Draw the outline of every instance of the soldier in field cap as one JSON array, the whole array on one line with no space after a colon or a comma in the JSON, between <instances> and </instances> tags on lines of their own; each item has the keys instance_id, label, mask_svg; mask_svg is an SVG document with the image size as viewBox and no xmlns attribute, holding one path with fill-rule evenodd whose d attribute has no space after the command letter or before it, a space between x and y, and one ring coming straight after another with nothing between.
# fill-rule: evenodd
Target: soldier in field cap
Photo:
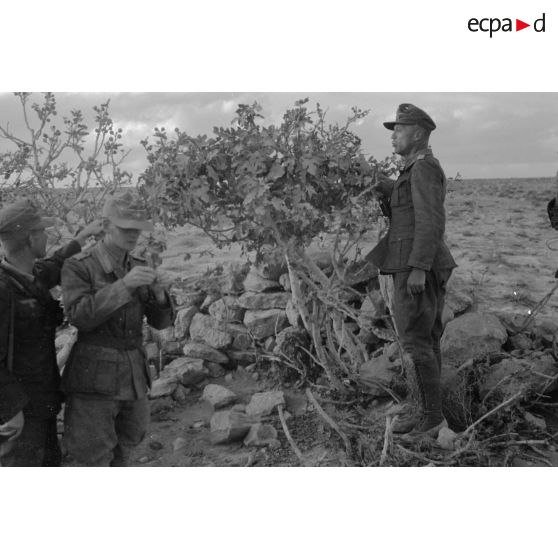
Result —
<instances>
[{"instance_id":1,"label":"soldier in field cap","mask_svg":"<svg viewBox=\"0 0 558 558\"><path fill-rule=\"evenodd\" d=\"M60 466L61 452L58 442L56 417L60 409L62 398L55 346L55 331L62 321L63 314L58 302L50 294L49 289L59 284L61 268L65 259L77 253L89 237L100 233L102 228L99 220L86 227L68 244L46 259L47 236L44 229L54 224L53 220L45 218L31 201L24 199L0 209L0 242L6 257L0 261L0 460L1 466Z\"/></svg>"},{"instance_id":2,"label":"soldier in field cap","mask_svg":"<svg viewBox=\"0 0 558 558\"><path fill-rule=\"evenodd\" d=\"M393 276L394 291L393 310L397 331L404 349L413 360L420 397L419 405L410 404L394 423L393 431L414 438L437 435L438 431L447 424L442 413L440 387L441 365L440 340L442 333L442 314L447 283L453 269L456 265L444 241L445 223L444 203L446 192L446 179L440 164L429 148L430 133L437 127L426 111L406 102L398 107L395 120L383 124L390 131L394 152L402 158L402 168L396 182L382 177L377 186L378 194L390 217L390 226L387 233L367 256L383 273Z\"/></svg>"},{"instance_id":3,"label":"soldier in field cap","mask_svg":"<svg viewBox=\"0 0 558 558\"><path fill-rule=\"evenodd\" d=\"M69 454L80 466L124 466L128 464L130 452L145 436L149 418L147 394L151 381L142 343L142 323L145 315L150 326L161 329L171 326L174 316L173 308L167 289L170 283L169 278L148 266L146 260L134 256L130 253L136 246L141 232L153 229L146 208L135 193L128 191L108 199L103 210L105 236L102 242L66 261L62 273L63 303L70 321L78 330L78 336L65 368L62 383L67 399L64 418L65 426L64 440Z\"/></svg>"}]
</instances>

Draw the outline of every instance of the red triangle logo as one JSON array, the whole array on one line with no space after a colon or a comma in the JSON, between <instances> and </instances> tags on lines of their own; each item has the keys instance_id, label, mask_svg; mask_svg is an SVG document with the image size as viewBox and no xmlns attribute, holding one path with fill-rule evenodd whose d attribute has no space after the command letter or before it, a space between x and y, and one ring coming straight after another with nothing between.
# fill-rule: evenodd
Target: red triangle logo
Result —
<instances>
[{"instance_id":1,"label":"red triangle logo","mask_svg":"<svg viewBox=\"0 0 558 558\"><path fill-rule=\"evenodd\" d=\"M523 20L516 19L516 31L519 31L526 28L530 26L531 25L522 21Z\"/></svg>"}]
</instances>

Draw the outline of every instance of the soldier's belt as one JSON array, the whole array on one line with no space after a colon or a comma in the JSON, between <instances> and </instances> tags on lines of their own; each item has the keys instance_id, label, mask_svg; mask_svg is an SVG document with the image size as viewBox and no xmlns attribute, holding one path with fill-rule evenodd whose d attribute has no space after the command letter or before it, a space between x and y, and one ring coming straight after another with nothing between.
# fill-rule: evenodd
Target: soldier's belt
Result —
<instances>
[{"instance_id":1,"label":"soldier's belt","mask_svg":"<svg viewBox=\"0 0 558 558\"><path fill-rule=\"evenodd\" d=\"M142 348L143 342L142 337L117 338L112 336L99 334L95 334L83 332L79 332L77 340L79 342L91 345L122 350L130 350Z\"/></svg>"}]
</instances>

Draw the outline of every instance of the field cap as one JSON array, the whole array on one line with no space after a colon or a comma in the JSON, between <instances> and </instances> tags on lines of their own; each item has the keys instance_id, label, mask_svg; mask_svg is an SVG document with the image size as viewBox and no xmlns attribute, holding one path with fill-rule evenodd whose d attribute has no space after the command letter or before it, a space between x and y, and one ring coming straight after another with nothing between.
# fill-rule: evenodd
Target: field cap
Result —
<instances>
[{"instance_id":1,"label":"field cap","mask_svg":"<svg viewBox=\"0 0 558 558\"><path fill-rule=\"evenodd\" d=\"M0 210L0 234L19 232L28 232L34 230L38 230L53 226L56 223L54 219L42 216L37 208L30 199L21 199L5 207Z\"/></svg>"},{"instance_id":2,"label":"field cap","mask_svg":"<svg viewBox=\"0 0 558 558\"><path fill-rule=\"evenodd\" d=\"M149 219L149 214L146 207L137 194L130 192L124 192L107 198L102 212L102 216L110 220L112 223L121 228L153 231L153 226Z\"/></svg>"},{"instance_id":3,"label":"field cap","mask_svg":"<svg viewBox=\"0 0 558 558\"><path fill-rule=\"evenodd\" d=\"M426 112L410 103L404 103L398 106L395 121L385 122L383 124L387 129L392 130L394 129L395 125L399 124L404 125L418 125L428 131L435 130L436 126L433 120Z\"/></svg>"}]
</instances>

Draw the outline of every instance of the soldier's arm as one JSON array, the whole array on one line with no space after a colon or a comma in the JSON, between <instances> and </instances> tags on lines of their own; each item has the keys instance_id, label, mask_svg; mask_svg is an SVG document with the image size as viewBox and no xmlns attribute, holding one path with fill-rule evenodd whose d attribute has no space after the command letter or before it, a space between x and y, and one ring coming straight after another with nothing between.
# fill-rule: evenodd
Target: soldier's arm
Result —
<instances>
[{"instance_id":1,"label":"soldier's arm","mask_svg":"<svg viewBox=\"0 0 558 558\"><path fill-rule=\"evenodd\" d=\"M408 266L426 271L431 269L434 258L439 246L442 241L445 228L445 215L443 203L443 184L444 180L442 170L436 165L426 160L418 160L413 166L411 173L411 190L414 209L415 225L413 247L408 262Z\"/></svg>"},{"instance_id":2,"label":"soldier's arm","mask_svg":"<svg viewBox=\"0 0 558 558\"><path fill-rule=\"evenodd\" d=\"M44 284L50 289L60 284L61 274L61 270L65 260L81 251L81 244L76 240L72 240L66 245L56 251L50 256L36 262L34 266L33 273Z\"/></svg>"},{"instance_id":3,"label":"soldier's arm","mask_svg":"<svg viewBox=\"0 0 558 558\"><path fill-rule=\"evenodd\" d=\"M4 423L13 418L16 414L22 410L29 400L22 386L13 373L8 368L9 339L10 321L10 296L6 289L0 289L0 314L3 318L0 321L0 423Z\"/></svg>"},{"instance_id":4,"label":"soldier's arm","mask_svg":"<svg viewBox=\"0 0 558 558\"><path fill-rule=\"evenodd\" d=\"M117 310L133 300L133 290L128 288L121 278L116 281L103 287L96 292L92 292L92 283L87 266L76 258L69 258L64 264L62 270L61 281L64 305L66 313L70 321L74 326L83 331L92 330L104 322Z\"/></svg>"}]
</instances>

